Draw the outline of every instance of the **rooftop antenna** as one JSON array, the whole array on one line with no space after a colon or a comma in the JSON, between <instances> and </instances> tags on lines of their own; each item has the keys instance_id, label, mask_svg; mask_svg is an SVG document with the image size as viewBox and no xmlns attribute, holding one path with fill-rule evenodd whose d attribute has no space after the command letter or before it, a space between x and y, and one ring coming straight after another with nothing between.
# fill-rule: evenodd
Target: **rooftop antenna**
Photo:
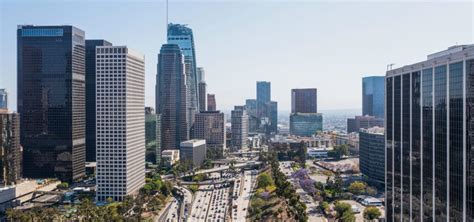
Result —
<instances>
[{"instance_id":1,"label":"rooftop antenna","mask_svg":"<svg viewBox=\"0 0 474 222\"><path fill-rule=\"evenodd\" d=\"M396 64L392 63L390 64L388 64L387 67L387 71L392 70L392 66Z\"/></svg>"}]
</instances>

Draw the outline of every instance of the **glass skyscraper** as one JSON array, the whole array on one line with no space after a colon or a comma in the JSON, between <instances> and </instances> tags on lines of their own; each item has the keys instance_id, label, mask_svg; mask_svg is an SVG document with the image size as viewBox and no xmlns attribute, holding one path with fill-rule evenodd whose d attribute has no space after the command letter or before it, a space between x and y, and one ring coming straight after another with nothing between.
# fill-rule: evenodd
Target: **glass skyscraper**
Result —
<instances>
[{"instance_id":1,"label":"glass skyscraper","mask_svg":"<svg viewBox=\"0 0 474 222\"><path fill-rule=\"evenodd\" d=\"M291 110L292 113L317 113L317 89L315 88L310 88L306 89L292 89L291 92L291 98L292 103Z\"/></svg>"},{"instance_id":2,"label":"glass skyscraper","mask_svg":"<svg viewBox=\"0 0 474 222\"><path fill-rule=\"evenodd\" d=\"M291 135L308 137L314 135L317 131L322 131L323 127L323 117L321 113L291 113L290 116L290 133Z\"/></svg>"},{"instance_id":3,"label":"glass skyscraper","mask_svg":"<svg viewBox=\"0 0 474 222\"><path fill-rule=\"evenodd\" d=\"M6 90L7 89L0 89L0 109L8 109L8 94Z\"/></svg>"},{"instance_id":4,"label":"glass skyscraper","mask_svg":"<svg viewBox=\"0 0 474 222\"><path fill-rule=\"evenodd\" d=\"M190 99L190 104L189 108L195 112L199 110L199 103L198 80L196 62L196 56L193 35L192 29L187 27L186 25L169 23L167 32L168 44L174 44L178 45L181 50L184 57L185 71L187 84L186 84L189 89Z\"/></svg>"},{"instance_id":5,"label":"glass skyscraper","mask_svg":"<svg viewBox=\"0 0 474 222\"><path fill-rule=\"evenodd\" d=\"M85 45L86 61L85 59L86 71L86 161L91 162L96 162L96 46L112 46L111 43L105 40L86 40Z\"/></svg>"},{"instance_id":6,"label":"glass skyscraper","mask_svg":"<svg viewBox=\"0 0 474 222\"><path fill-rule=\"evenodd\" d=\"M362 88L362 102L363 102L362 106L363 111L362 115L366 115L373 116L380 118L384 118L384 93L385 89L384 82L385 76L372 76L370 77L364 77L362 83L363 81Z\"/></svg>"},{"instance_id":7,"label":"glass skyscraper","mask_svg":"<svg viewBox=\"0 0 474 222\"><path fill-rule=\"evenodd\" d=\"M34 178L48 178L55 177L65 181L77 180L85 175L85 121L86 115L85 98L86 94L85 69L85 32L73 26L27 26L18 26L17 33L18 88L18 111L20 115L21 142L24 152L23 170L25 177Z\"/></svg>"},{"instance_id":8,"label":"glass skyscraper","mask_svg":"<svg viewBox=\"0 0 474 222\"><path fill-rule=\"evenodd\" d=\"M474 58L474 45L452 46L447 50L429 55L426 61L421 62L388 71L386 77L386 138L385 142L386 150L386 211L387 221L405 221L411 219L415 221L474 221L474 130L472 126L474 122Z\"/></svg>"},{"instance_id":9,"label":"glass skyscraper","mask_svg":"<svg viewBox=\"0 0 474 222\"><path fill-rule=\"evenodd\" d=\"M256 98L257 104L257 117L261 118L262 117L269 117L266 115L268 112L268 108L267 104L271 101L271 84L270 82L262 81L257 81L257 94Z\"/></svg>"},{"instance_id":10,"label":"glass skyscraper","mask_svg":"<svg viewBox=\"0 0 474 222\"><path fill-rule=\"evenodd\" d=\"M164 44L161 48L160 53L158 56L158 64L156 86L156 113L161 116L161 139L162 149L178 149L180 142L188 140L189 138L190 127L188 118L189 116L189 93L184 69L184 63L182 51L177 44Z\"/></svg>"}]
</instances>

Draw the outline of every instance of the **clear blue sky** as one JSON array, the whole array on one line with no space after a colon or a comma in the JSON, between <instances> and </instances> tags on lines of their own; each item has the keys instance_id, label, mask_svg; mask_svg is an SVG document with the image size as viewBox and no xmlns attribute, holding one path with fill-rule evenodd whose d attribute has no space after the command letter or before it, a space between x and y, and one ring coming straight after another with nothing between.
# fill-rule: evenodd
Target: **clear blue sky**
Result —
<instances>
[{"instance_id":1,"label":"clear blue sky","mask_svg":"<svg viewBox=\"0 0 474 222\"><path fill-rule=\"evenodd\" d=\"M384 75L388 63L396 63L395 67L421 61L428 54L444 49L452 45L473 43L473 3L468 1L452 3L442 2L417 2L397 1L378 3L371 1L336 1L261 1L257 3L248 0L236 1L170 1L170 22L188 24L194 31L198 66L205 67L209 93L216 93L218 109L229 110L235 105L243 104L246 98L255 98L256 80L272 81L272 99L278 101L280 110L290 110L290 88L318 87L318 109L349 109L361 107L361 77L369 75ZM154 107L154 91L157 57L161 44L165 43L165 0L146 1L140 0L117 1L105 0L60 1L42 0L0 0L0 39L1 43L0 58L0 88L6 87L10 93L10 107L16 110L16 27L20 24L51 25L69 24L83 29L88 39L106 39L117 45L126 45L146 54L146 105Z\"/></svg>"}]
</instances>

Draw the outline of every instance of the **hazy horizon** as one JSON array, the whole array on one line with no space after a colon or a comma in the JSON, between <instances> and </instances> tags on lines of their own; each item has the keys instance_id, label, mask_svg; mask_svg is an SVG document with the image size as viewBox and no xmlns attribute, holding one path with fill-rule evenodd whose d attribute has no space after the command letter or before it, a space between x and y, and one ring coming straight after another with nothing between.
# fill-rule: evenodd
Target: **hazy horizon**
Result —
<instances>
[{"instance_id":1,"label":"hazy horizon","mask_svg":"<svg viewBox=\"0 0 474 222\"><path fill-rule=\"evenodd\" d=\"M256 81L263 80L272 82L272 100L277 101L279 111L291 110L290 89L295 88L318 88L318 110L360 110L362 77L385 74L387 64L395 63L394 68L425 60L427 55L447 48L454 44L473 44L473 2L389 2L379 3L367 1L362 2L286 1L239 2L235 1L169 1L169 22L187 24L193 29L195 39L197 66L205 68L208 92L216 94L217 108L224 111L232 109L234 105L243 105L246 99L256 98ZM1 16L0 88L7 88L9 95L9 107L16 111L16 27L22 24L49 25L73 25L85 31L87 39L105 39L116 45L126 45L145 54L146 58L146 105L154 107L154 96L157 55L162 44L166 43L165 0L155 1L140 0L134 1L55 1L6 0L0 2Z\"/></svg>"}]
</instances>

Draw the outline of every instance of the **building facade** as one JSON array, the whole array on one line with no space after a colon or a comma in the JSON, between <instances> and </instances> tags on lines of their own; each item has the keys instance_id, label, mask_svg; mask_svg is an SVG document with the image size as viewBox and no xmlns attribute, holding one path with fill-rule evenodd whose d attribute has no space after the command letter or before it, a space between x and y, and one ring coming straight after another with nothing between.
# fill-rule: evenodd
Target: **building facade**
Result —
<instances>
[{"instance_id":1,"label":"building facade","mask_svg":"<svg viewBox=\"0 0 474 222\"><path fill-rule=\"evenodd\" d=\"M371 76L369 77L364 77L362 81L362 107L363 111L362 115L374 116L378 118L384 118L384 105L385 97L384 99L385 86L384 82L385 76Z\"/></svg>"},{"instance_id":2,"label":"building facade","mask_svg":"<svg viewBox=\"0 0 474 222\"><path fill-rule=\"evenodd\" d=\"M183 55L184 59L184 70L186 77L186 87L188 87L189 99L189 105L188 109L192 112L195 112L199 110L199 98L197 73L196 60L196 54L194 44L194 39L192 29L185 25L179 24L175 24L169 23L167 31L168 44L173 44L178 45ZM189 120L192 122L195 120Z\"/></svg>"},{"instance_id":3,"label":"building facade","mask_svg":"<svg viewBox=\"0 0 474 222\"><path fill-rule=\"evenodd\" d=\"M257 117L261 118L262 117L269 117L267 116L268 110L267 105L271 100L271 83L266 81L257 81L256 86L257 84L257 94L256 98L257 104Z\"/></svg>"},{"instance_id":4,"label":"building facade","mask_svg":"<svg viewBox=\"0 0 474 222\"><path fill-rule=\"evenodd\" d=\"M14 184L20 179L22 174L21 169L21 163L22 155L20 143L20 125L19 114L10 112L5 109L0 109L0 186L6 186Z\"/></svg>"},{"instance_id":5,"label":"building facade","mask_svg":"<svg viewBox=\"0 0 474 222\"><path fill-rule=\"evenodd\" d=\"M385 83L386 87L386 138L385 142L386 150L386 195L385 202L387 221L402 221L410 219L414 221L474 221L474 132L471 126L474 124L474 117L472 111L474 107L474 45L460 45L451 47L444 51L432 54L424 61L392 70L387 71Z\"/></svg>"},{"instance_id":6,"label":"building facade","mask_svg":"<svg viewBox=\"0 0 474 222\"><path fill-rule=\"evenodd\" d=\"M277 134L278 132L278 103L275 101L271 101L269 104L269 111L270 111L268 115L270 119L269 132L269 134Z\"/></svg>"},{"instance_id":7,"label":"building facade","mask_svg":"<svg viewBox=\"0 0 474 222\"><path fill-rule=\"evenodd\" d=\"M206 158L206 140L201 140L194 139L190 140L181 142L180 147L180 161L185 162L192 164L192 167L195 168L200 167L203 163Z\"/></svg>"},{"instance_id":8,"label":"building facade","mask_svg":"<svg viewBox=\"0 0 474 222\"><path fill-rule=\"evenodd\" d=\"M321 113L291 113L290 116L290 133L291 135L300 136L311 136L315 134L319 131L323 131L323 117Z\"/></svg>"},{"instance_id":9,"label":"building facade","mask_svg":"<svg viewBox=\"0 0 474 222\"><path fill-rule=\"evenodd\" d=\"M18 92L18 110L20 117L21 142L24 152L23 172L25 177L34 178L48 178L55 177L65 181L75 181L85 176L86 124L86 114L85 99L86 95L85 68L85 32L73 26L18 26L17 32Z\"/></svg>"},{"instance_id":10,"label":"building facade","mask_svg":"<svg viewBox=\"0 0 474 222\"><path fill-rule=\"evenodd\" d=\"M317 113L317 89L315 88L309 88L305 89L292 89L291 92L291 98L292 104L291 109L291 113Z\"/></svg>"},{"instance_id":11,"label":"building facade","mask_svg":"<svg viewBox=\"0 0 474 222\"><path fill-rule=\"evenodd\" d=\"M163 150L161 156L162 156L162 160L163 166L170 168L171 167L175 164L179 162L180 158L180 153L178 149L171 149L169 150Z\"/></svg>"},{"instance_id":12,"label":"building facade","mask_svg":"<svg viewBox=\"0 0 474 222\"><path fill-rule=\"evenodd\" d=\"M156 114L154 109L151 107L145 107L145 133L146 155L146 160L147 162L151 162L157 164L159 164L161 150L159 146L159 140L156 139L160 137L158 133L159 129L158 123L159 123L157 114Z\"/></svg>"},{"instance_id":13,"label":"building facade","mask_svg":"<svg viewBox=\"0 0 474 222\"><path fill-rule=\"evenodd\" d=\"M370 183L378 187L383 187L385 180L385 143L384 128L374 127L375 128L364 129L359 132L359 157L360 171L368 178Z\"/></svg>"},{"instance_id":14,"label":"building facade","mask_svg":"<svg viewBox=\"0 0 474 222\"><path fill-rule=\"evenodd\" d=\"M199 112L206 111L206 102L207 96L206 91L207 85L205 81L205 72L203 67L198 67L197 69L198 87L199 97L198 95L199 101Z\"/></svg>"},{"instance_id":15,"label":"building facade","mask_svg":"<svg viewBox=\"0 0 474 222\"><path fill-rule=\"evenodd\" d=\"M7 89L0 89L0 109L8 109L8 94L6 90Z\"/></svg>"},{"instance_id":16,"label":"building facade","mask_svg":"<svg viewBox=\"0 0 474 222\"><path fill-rule=\"evenodd\" d=\"M97 58L96 62L97 114L97 124L96 128L97 136L97 165L96 178L97 188L96 197L97 201L105 201L109 197L116 201L122 201L125 196L136 193L145 183L145 129L144 94L145 69L144 56L125 46L101 46L96 48Z\"/></svg>"},{"instance_id":17,"label":"building facade","mask_svg":"<svg viewBox=\"0 0 474 222\"><path fill-rule=\"evenodd\" d=\"M86 76L85 74L86 84L86 162L96 162L96 46L112 46L112 44L105 40L86 40L85 43L85 67Z\"/></svg>"},{"instance_id":18,"label":"building facade","mask_svg":"<svg viewBox=\"0 0 474 222\"><path fill-rule=\"evenodd\" d=\"M207 94L207 111L216 111L216 102L215 95L213 94Z\"/></svg>"},{"instance_id":19,"label":"building facade","mask_svg":"<svg viewBox=\"0 0 474 222\"><path fill-rule=\"evenodd\" d=\"M224 113L217 111L207 111L196 114L196 118L193 139L202 139L206 141L206 145L208 154L208 158L213 159L224 158L224 150L226 149L225 140L225 122Z\"/></svg>"},{"instance_id":20,"label":"building facade","mask_svg":"<svg viewBox=\"0 0 474 222\"><path fill-rule=\"evenodd\" d=\"M156 85L156 100L155 104L157 108L156 112L161 116L161 149L175 149L179 147L180 142L185 141L189 139L190 126L189 115L189 93L187 85L184 67L184 57L178 45L174 44L164 44L162 47L158 56L158 69Z\"/></svg>"},{"instance_id":21,"label":"building facade","mask_svg":"<svg viewBox=\"0 0 474 222\"><path fill-rule=\"evenodd\" d=\"M347 119L347 133L358 132L362 129L366 129L374 127L384 127L384 122L383 118L379 118L372 116L356 116L355 118L351 118Z\"/></svg>"},{"instance_id":22,"label":"building facade","mask_svg":"<svg viewBox=\"0 0 474 222\"><path fill-rule=\"evenodd\" d=\"M248 116L244 106L235 106L233 111L232 109L231 114L231 147L232 151L237 151L242 149L247 148L248 126Z\"/></svg>"}]
</instances>

